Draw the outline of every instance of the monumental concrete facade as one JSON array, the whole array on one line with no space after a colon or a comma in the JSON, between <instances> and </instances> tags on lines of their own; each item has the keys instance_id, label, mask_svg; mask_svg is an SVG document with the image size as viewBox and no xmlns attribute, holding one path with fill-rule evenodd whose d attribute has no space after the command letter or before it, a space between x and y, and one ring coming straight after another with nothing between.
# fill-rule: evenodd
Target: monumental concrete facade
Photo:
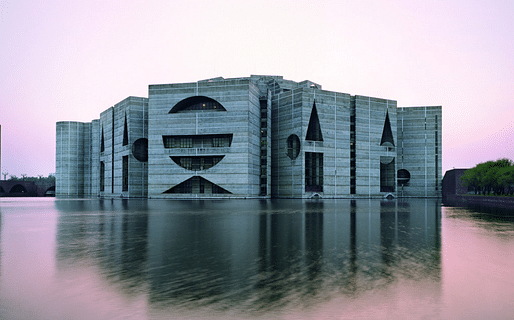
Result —
<instances>
[{"instance_id":1,"label":"monumental concrete facade","mask_svg":"<svg viewBox=\"0 0 514 320\"><path fill-rule=\"evenodd\" d=\"M323 90L321 85L310 81L294 82L279 76L254 76L230 79L217 78L188 83L149 85L148 98L130 97L101 113L100 118L89 123L58 122L56 126L56 196L138 197L161 198L368 198L389 196L406 197L439 197L441 193L441 135L442 111L440 106L398 108L396 101Z\"/></svg>"}]
</instances>

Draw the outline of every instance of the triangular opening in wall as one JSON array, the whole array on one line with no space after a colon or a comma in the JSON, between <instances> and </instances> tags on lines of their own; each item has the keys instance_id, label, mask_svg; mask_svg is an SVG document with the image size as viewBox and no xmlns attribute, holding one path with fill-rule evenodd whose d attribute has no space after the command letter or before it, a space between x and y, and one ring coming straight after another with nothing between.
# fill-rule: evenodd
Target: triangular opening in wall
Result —
<instances>
[{"instance_id":1,"label":"triangular opening in wall","mask_svg":"<svg viewBox=\"0 0 514 320\"><path fill-rule=\"evenodd\" d=\"M123 140L122 146L128 145L128 132L127 121L127 117L125 113L124 125Z\"/></svg>"},{"instance_id":2,"label":"triangular opening in wall","mask_svg":"<svg viewBox=\"0 0 514 320\"><path fill-rule=\"evenodd\" d=\"M104 134L103 126L102 125L101 141L101 152L104 152L105 150Z\"/></svg>"},{"instance_id":3,"label":"triangular opening in wall","mask_svg":"<svg viewBox=\"0 0 514 320\"><path fill-rule=\"evenodd\" d=\"M317 111L315 102L314 102L309 122L308 127L306 138L306 140L315 141L323 141L322 133L321 130Z\"/></svg>"},{"instance_id":4,"label":"triangular opening in wall","mask_svg":"<svg viewBox=\"0 0 514 320\"><path fill-rule=\"evenodd\" d=\"M380 145L383 146L390 146L394 147L395 145L393 136L392 132L389 117L388 112L387 110L384 126Z\"/></svg>"},{"instance_id":5,"label":"triangular opening in wall","mask_svg":"<svg viewBox=\"0 0 514 320\"><path fill-rule=\"evenodd\" d=\"M165 194L230 194L232 193L223 188L213 183L202 177L198 176L194 176L163 192Z\"/></svg>"}]
</instances>

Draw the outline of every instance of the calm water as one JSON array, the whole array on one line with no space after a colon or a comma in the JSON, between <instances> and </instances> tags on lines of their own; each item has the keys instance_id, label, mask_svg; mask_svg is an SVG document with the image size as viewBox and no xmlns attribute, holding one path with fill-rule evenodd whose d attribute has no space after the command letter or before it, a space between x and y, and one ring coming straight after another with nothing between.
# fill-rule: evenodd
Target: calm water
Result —
<instances>
[{"instance_id":1,"label":"calm water","mask_svg":"<svg viewBox=\"0 0 514 320\"><path fill-rule=\"evenodd\" d=\"M511 319L514 313L514 220L497 218L489 213L460 208L444 208L438 201L421 199L407 201L351 200L204 201L61 199L0 198L0 319Z\"/></svg>"}]
</instances>

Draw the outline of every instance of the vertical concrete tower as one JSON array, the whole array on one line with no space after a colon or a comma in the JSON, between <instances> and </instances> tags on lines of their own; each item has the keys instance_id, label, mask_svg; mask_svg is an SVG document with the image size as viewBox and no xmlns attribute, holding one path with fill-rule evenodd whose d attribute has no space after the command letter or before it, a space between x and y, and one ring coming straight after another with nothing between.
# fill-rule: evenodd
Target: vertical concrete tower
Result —
<instances>
[{"instance_id":1,"label":"vertical concrete tower","mask_svg":"<svg viewBox=\"0 0 514 320\"><path fill-rule=\"evenodd\" d=\"M81 196L88 192L87 187L88 180L84 178L91 161L91 150L90 145L92 130L91 132L92 124L88 123L66 121L56 123L56 196Z\"/></svg>"},{"instance_id":2,"label":"vertical concrete tower","mask_svg":"<svg viewBox=\"0 0 514 320\"><path fill-rule=\"evenodd\" d=\"M410 107L398 109L398 126L397 131L401 142L398 152L398 196L405 197L413 196L432 197L441 195L442 177L442 106L433 106L431 107Z\"/></svg>"},{"instance_id":3,"label":"vertical concrete tower","mask_svg":"<svg viewBox=\"0 0 514 320\"><path fill-rule=\"evenodd\" d=\"M98 171L98 191L99 196L147 197L148 157L147 151L148 143L147 137L148 129L148 99L137 97L128 97L102 113L98 122L98 137L95 141L99 142Z\"/></svg>"},{"instance_id":4,"label":"vertical concrete tower","mask_svg":"<svg viewBox=\"0 0 514 320\"><path fill-rule=\"evenodd\" d=\"M257 197L265 192L266 183L260 179L268 173L262 171L263 160L269 159L270 154L263 153L264 143L269 133L262 123L262 114L267 120L267 98L261 91L257 83L248 78L213 79L191 83L156 85L149 86L149 149L148 196L153 197L175 198L208 197Z\"/></svg>"}]
</instances>

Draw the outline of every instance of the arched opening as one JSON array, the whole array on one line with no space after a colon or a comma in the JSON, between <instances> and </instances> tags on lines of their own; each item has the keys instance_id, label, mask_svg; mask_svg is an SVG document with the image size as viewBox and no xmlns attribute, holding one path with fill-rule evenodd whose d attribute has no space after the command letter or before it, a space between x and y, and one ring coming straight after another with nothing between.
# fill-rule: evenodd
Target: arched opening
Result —
<instances>
[{"instance_id":1,"label":"arched opening","mask_svg":"<svg viewBox=\"0 0 514 320\"><path fill-rule=\"evenodd\" d=\"M27 190L23 185L19 184L15 184L11 189L9 193L14 194L18 194L27 193Z\"/></svg>"},{"instance_id":2,"label":"arched opening","mask_svg":"<svg viewBox=\"0 0 514 320\"><path fill-rule=\"evenodd\" d=\"M299 154L300 150L300 141L299 137L295 134L291 134L287 139L287 154L289 158L293 160L297 158Z\"/></svg>"},{"instance_id":3,"label":"arched opening","mask_svg":"<svg viewBox=\"0 0 514 320\"><path fill-rule=\"evenodd\" d=\"M193 96L180 101L168 112L170 113L174 113L194 111L227 111L220 103L213 99L203 96Z\"/></svg>"},{"instance_id":4,"label":"arched opening","mask_svg":"<svg viewBox=\"0 0 514 320\"><path fill-rule=\"evenodd\" d=\"M175 163L185 169L195 171L206 170L218 164L225 156L221 155L219 156L194 156L186 157L188 156L182 157L170 157Z\"/></svg>"},{"instance_id":5,"label":"arched opening","mask_svg":"<svg viewBox=\"0 0 514 320\"><path fill-rule=\"evenodd\" d=\"M52 186L48 188L45 192L44 196L51 196L49 197L55 196L55 186Z\"/></svg>"}]
</instances>

